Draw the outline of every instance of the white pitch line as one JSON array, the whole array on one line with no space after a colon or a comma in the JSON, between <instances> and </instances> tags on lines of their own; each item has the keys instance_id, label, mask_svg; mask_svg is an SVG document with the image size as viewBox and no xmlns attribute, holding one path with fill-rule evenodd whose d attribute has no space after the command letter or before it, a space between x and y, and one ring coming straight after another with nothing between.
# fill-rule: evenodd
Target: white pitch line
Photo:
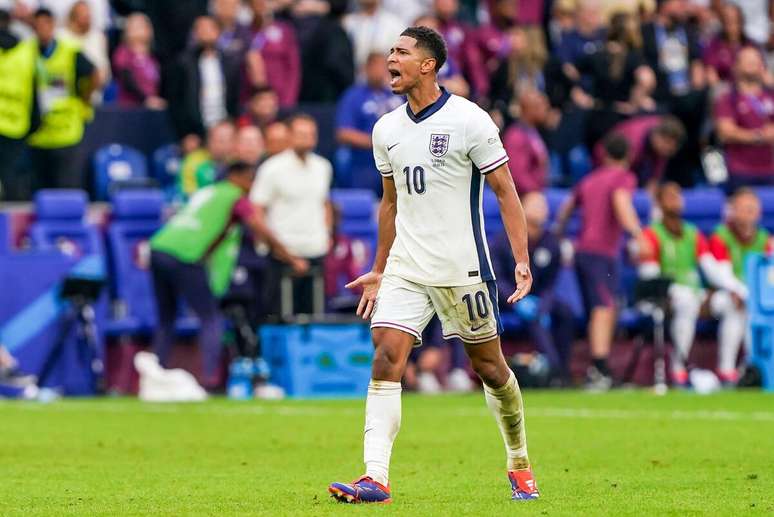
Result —
<instances>
[{"instance_id":1,"label":"white pitch line","mask_svg":"<svg viewBox=\"0 0 774 517\"><path fill-rule=\"evenodd\" d=\"M269 405L247 402L243 405L212 405L205 403L176 404L150 403L146 404L120 403L105 401L70 401L59 403L42 404L30 402L0 402L0 408L10 408L34 411L132 413L193 414L245 415L310 416L352 415L357 416L363 415L363 408L346 407L342 408L269 404ZM645 420L676 420L743 421L774 422L774 412L762 411L744 412L721 410L645 410L550 407L534 407L526 406L526 418ZM487 408L436 408L431 411L435 414L457 417L490 417Z\"/></svg>"}]
</instances>

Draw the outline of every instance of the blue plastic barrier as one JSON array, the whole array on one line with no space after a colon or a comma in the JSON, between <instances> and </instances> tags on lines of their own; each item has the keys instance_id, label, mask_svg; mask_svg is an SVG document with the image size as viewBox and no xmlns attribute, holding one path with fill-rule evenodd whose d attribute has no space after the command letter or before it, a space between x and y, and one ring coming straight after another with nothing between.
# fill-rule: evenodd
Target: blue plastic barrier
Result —
<instances>
[{"instance_id":1,"label":"blue plastic barrier","mask_svg":"<svg viewBox=\"0 0 774 517\"><path fill-rule=\"evenodd\" d=\"M287 396L301 398L330 397L362 397L366 395L371 373L373 350L368 325L354 324L263 325L260 332L263 354L271 369L271 381L285 389Z\"/></svg>"},{"instance_id":2,"label":"blue plastic barrier","mask_svg":"<svg viewBox=\"0 0 774 517\"><path fill-rule=\"evenodd\" d=\"M757 367L761 374L763 390L774 391L774 257L759 255L753 255L747 258L746 269L746 275L749 292L748 304L749 324L751 340L749 363Z\"/></svg>"}]
</instances>

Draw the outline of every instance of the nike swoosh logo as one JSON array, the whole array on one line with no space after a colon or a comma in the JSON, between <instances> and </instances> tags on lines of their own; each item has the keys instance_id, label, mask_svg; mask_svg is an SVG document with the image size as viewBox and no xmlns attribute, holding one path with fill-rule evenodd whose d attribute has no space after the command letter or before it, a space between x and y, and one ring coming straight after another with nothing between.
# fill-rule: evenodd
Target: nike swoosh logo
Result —
<instances>
[{"instance_id":1,"label":"nike swoosh logo","mask_svg":"<svg viewBox=\"0 0 774 517\"><path fill-rule=\"evenodd\" d=\"M396 143L391 146L387 146L387 151L390 151L391 150L398 145L399 145L399 141L398 143Z\"/></svg>"},{"instance_id":2,"label":"nike swoosh logo","mask_svg":"<svg viewBox=\"0 0 774 517\"><path fill-rule=\"evenodd\" d=\"M486 324L483 324L477 327L471 327L471 331L474 332L486 326Z\"/></svg>"}]
</instances>

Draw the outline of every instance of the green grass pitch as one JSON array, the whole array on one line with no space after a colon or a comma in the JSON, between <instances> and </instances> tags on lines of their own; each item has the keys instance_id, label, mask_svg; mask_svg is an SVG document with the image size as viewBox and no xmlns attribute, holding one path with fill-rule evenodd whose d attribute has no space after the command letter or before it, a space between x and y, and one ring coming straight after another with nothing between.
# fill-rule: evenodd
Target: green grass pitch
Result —
<instances>
[{"instance_id":1,"label":"green grass pitch","mask_svg":"<svg viewBox=\"0 0 774 517\"><path fill-rule=\"evenodd\" d=\"M391 475L394 504L376 507L336 505L325 491L330 481L348 481L361 474L363 401L324 401L238 402L219 399L200 404L149 405L132 399L68 400L47 404L0 401L0 515L267 515L403 515L410 516L505 515L774 515L774 395L755 393L724 393L706 397L675 392L661 398L642 391L592 395L579 392L525 392L529 451L543 498L533 502L511 502L500 435L481 395L426 397L411 395L404 396L402 429L394 448Z\"/></svg>"}]
</instances>

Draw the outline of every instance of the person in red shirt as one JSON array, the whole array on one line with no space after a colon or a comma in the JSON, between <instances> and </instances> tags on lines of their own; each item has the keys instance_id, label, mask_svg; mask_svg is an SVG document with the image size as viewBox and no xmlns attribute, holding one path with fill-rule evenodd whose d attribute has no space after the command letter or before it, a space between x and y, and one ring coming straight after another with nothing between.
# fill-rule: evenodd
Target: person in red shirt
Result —
<instances>
[{"instance_id":1,"label":"person in red shirt","mask_svg":"<svg viewBox=\"0 0 774 517\"><path fill-rule=\"evenodd\" d=\"M661 276L672 279L668 293L671 316L670 321L670 335L674 347L671 359L672 382L687 387L689 379L685 364L693 344L698 317L706 296L700 273L713 285L741 297L746 296L746 289L743 283L734 277L729 269L718 264L710 250L708 241L699 229L682 219L684 204L681 187L677 183L669 182L662 185L656 193L656 199L663 218L643 231L644 245L640 252L639 277L645 279Z\"/></svg>"},{"instance_id":2,"label":"person in red shirt","mask_svg":"<svg viewBox=\"0 0 774 517\"><path fill-rule=\"evenodd\" d=\"M685 137L685 129L681 122L673 116L649 115L645 115L632 118L618 124L611 129L608 135L618 134L624 137L630 146L629 162L631 169L636 175L640 186L646 187L649 192L653 193L659 181L663 178L667 164L672 156L676 153ZM602 163L605 154L603 140L594 147L594 158L596 163Z\"/></svg>"},{"instance_id":3,"label":"person in red shirt","mask_svg":"<svg viewBox=\"0 0 774 517\"><path fill-rule=\"evenodd\" d=\"M745 260L750 253L762 253L771 254L774 250L774 243L769 232L759 226L761 215L761 203L756 193L748 188L741 188L730 197L727 206L726 222L718 227L710 239L710 248L716 260L731 273L741 283L745 283ZM747 325L746 300L746 291L739 293L727 290L720 290L713 294L710 304L711 311L720 321L718 332L719 352L717 372L722 382L729 384L737 383L739 377L736 365L740 347L745 338Z\"/></svg>"},{"instance_id":4,"label":"person in red shirt","mask_svg":"<svg viewBox=\"0 0 774 517\"><path fill-rule=\"evenodd\" d=\"M604 164L582 179L561 209L557 219L557 233L561 236L568 220L576 207L580 209L582 222L580 234L575 244L576 253L575 258L576 270L589 320L588 333L593 363L588 371L587 388L597 391L606 390L612 386L612 379L607 363L616 324L616 296L619 290L619 267L618 262L624 230L637 239L641 238L641 227L632 202L632 193L636 187L636 177L630 172L628 159L629 149L627 141L619 135L615 134L605 139L604 146L606 156Z\"/></svg>"},{"instance_id":5,"label":"person in red shirt","mask_svg":"<svg viewBox=\"0 0 774 517\"><path fill-rule=\"evenodd\" d=\"M748 47L738 51L735 67L735 85L733 89L718 100L715 106L715 116L718 139L723 143L727 166L729 171L728 190L732 191L737 187L747 185L774 185L774 93L764 87L765 67L759 49Z\"/></svg>"},{"instance_id":6,"label":"person in red shirt","mask_svg":"<svg viewBox=\"0 0 774 517\"><path fill-rule=\"evenodd\" d=\"M506 131L504 137L504 147L510 159L510 169L518 192L523 196L531 192L542 191L546 186L548 171L548 152L541 136L538 131L538 127L545 125L550 112L550 108L547 97L542 93L533 89L526 89L519 94L520 119L513 123Z\"/></svg>"}]
</instances>

